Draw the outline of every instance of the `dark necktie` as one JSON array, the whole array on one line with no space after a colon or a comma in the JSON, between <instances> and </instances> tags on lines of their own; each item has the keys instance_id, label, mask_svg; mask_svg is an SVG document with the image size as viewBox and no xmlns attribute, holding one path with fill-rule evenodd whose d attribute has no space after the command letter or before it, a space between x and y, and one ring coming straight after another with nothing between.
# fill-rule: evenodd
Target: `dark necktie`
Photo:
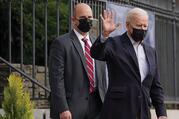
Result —
<instances>
[{"instance_id":1,"label":"dark necktie","mask_svg":"<svg viewBox=\"0 0 179 119\"><path fill-rule=\"evenodd\" d=\"M84 42L85 46L85 55L87 70L88 76L90 85L89 90L91 94L94 90L94 66L93 68L94 64L93 66L93 61L90 55L90 45L88 43L88 39L87 38L83 38L82 41Z\"/></svg>"}]
</instances>

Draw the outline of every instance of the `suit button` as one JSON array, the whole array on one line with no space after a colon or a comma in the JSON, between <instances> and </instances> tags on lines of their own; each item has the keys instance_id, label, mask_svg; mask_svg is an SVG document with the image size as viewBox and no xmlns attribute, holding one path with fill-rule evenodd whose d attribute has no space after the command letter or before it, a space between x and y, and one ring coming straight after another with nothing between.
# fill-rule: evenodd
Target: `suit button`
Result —
<instances>
[{"instance_id":1,"label":"suit button","mask_svg":"<svg viewBox=\"0 0 179 119\"><path fill-rule=\"evenodd\" d=\"M90 98L86 97L85 100L88 100Z\"/></svg>"}]
</instances>

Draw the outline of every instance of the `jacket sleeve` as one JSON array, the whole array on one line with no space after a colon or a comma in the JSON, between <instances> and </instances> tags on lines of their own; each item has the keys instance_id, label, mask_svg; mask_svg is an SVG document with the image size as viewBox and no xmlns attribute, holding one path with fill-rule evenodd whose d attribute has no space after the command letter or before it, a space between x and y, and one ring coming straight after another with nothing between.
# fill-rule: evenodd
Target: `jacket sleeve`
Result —
<instances>
[{"instance_id":1,"label":"jacket sleeve","mask_svg":"<svg viewBox=\"0 0 179 119\"><path fill-rule=\"evenodd\" d=\"M156 65L154 78L153 80L151 89L150 94L152 102L153 105L156 111L156 113L157 117L162 116L167 116L166 111L166 110L164 102L164 94L162 86L159 80L159 74L157 66L157 60L156 51L155 53L155 59Z\"/></svg>"},{"instance_id":2,"label":"jacket sleeve","mask_svg":"<svg viewBox=\"0 0 179 119\"><path fill-rule=\"evenodd\" d=\"M108 46L109 45L108 42L110 38L109 38L104 41L104 39L100 38L103 36L99 36L92 46L90 52L91 50L91 56L95 59L103 61L106 61L106 58L108 53L107 53L109 49Z\"/></svg>"},{"instance_id":3,"label":"jacket sleeve","mask_svg":"<svg viewBox=\"0 0 179 119\"><path fill-rule=\"evenodd\" d=\"M52 113L55 113L56 115L64 111L69 110L66 98L65 88L64 83L64 72L65 54L65 50L64 45L59 41L61 40L55 40L52 44L51 46L49 60L49 79L51 91L51 103Z\"/></svg>"}]
</instances>

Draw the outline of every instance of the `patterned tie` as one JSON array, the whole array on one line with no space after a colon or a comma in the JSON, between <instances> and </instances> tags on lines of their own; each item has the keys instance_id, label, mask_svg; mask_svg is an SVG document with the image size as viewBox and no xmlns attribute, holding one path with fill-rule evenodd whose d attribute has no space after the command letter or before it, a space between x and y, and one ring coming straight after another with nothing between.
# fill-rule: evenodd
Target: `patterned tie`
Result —
<instances>
[{"instance_id":1,"label":"patterned tie","mask_svg":"<svg viewBox=\"0 0 179 119\"><path fill-rule=\"evenodd\" d=\"M83 38L82 40L85 44L85 53L86 63L88 76L90 84L90 86L89 90L91 94L94 90L94 66L93 68L94 64L93 66L93 61L90 55L90 45L88 43L88 39L87 38Z\"/></svg>"}]
</instances>

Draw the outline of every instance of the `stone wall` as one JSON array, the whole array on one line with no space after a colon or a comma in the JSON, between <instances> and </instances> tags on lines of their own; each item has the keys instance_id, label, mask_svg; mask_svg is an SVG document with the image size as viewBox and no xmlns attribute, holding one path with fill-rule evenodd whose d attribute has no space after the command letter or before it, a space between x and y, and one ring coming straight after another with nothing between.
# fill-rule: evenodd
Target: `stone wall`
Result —
<instances>
[{"instance_id":1,"label":"stone wall","mask_svg":"<svg viewBox=\"0 0 179 119\"><path fill-rule=\"evenodd\" d=\"M49 94L43 90L43 89L36 85L34 85L29 81L30 80L23 77L24 81L24 87L26 91L30 92L31 97L34 98L33 100L36 105L36 108L48 108L49 106L47 98L48 98ZM5 86L7 85L7 80L6 80L8 77L10 73L9 70L8 66L7 66L4 64L0 64L0 104L1 106L2 99L2 95L4 87ZM45 85L45 67L41 66L36 66L35 69L35 77L34 79L38 81L40 84ZM23 65L23 68L22 68L25 73L31 77L32 77L32 65ZM19 69L20 69L20 64L14 64L12 65ZM47 81L46 83L48 88L49 88L48 77L47 75ZM12 72L17 74L20 75L20 74L12 70Z\"/></svg>"}]
</instances>

